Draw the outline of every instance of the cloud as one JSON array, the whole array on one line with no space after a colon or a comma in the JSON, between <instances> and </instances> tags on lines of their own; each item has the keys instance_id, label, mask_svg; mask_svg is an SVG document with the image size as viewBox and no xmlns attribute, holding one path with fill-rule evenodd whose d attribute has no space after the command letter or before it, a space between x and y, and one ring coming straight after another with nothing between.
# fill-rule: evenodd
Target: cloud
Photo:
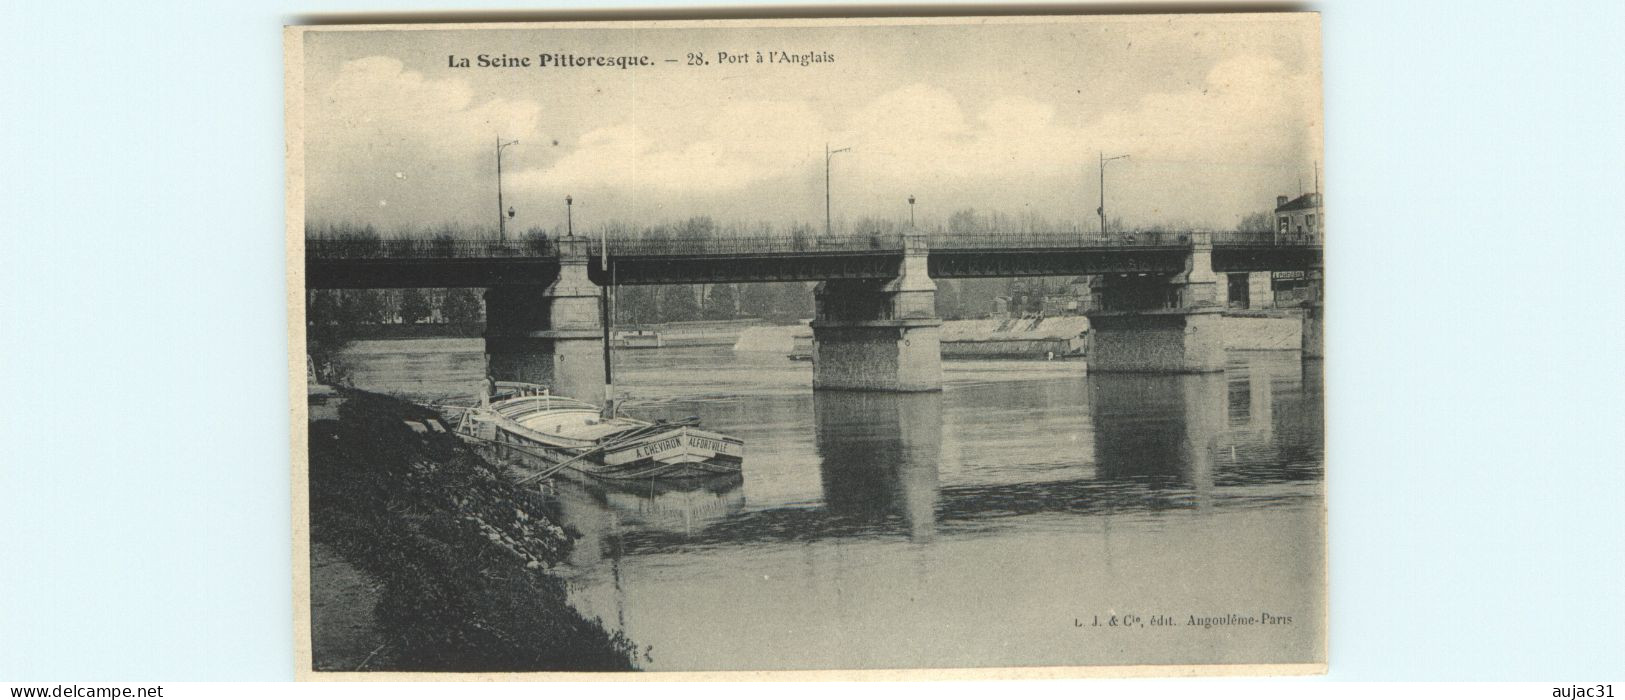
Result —
<instances>
[{"instance_id":1,"label":"cloud","mask_svg":"<svg viewBox=\"0 0 1625 700\"><path fill-rule=\"evenodd\" d=\"M944 87L914 83L883 93L854 111L832 133L808 101L752 101L729 103L710 116L707 129L699 136L657 120L630 121L589 131L567 157L519 176L520 186L538 188L599 187L706 193L736 192L788 176L786 171L815 167L825 140L854 150L839 157L843 168L872 180L905 181L1076 176L1096 151L1130 152L1143 161L1170 159L1187 163L1292 160L1303 152L1317 125L1308 119L1319 111L1306 101L1318 95L1300 76L1288 75L1277 61L1238 58L1215 66L1201 84L1177 93L1157 93L1083 123L1057 121L1058 105L1015 95L991 97L974 116L967 116L963 100Z\"/></svg>"},{"instance_id":2,"label":"cloud","mask_svg":"<svg viewBox=\"0 0 1625 700\"><path fill-rule=\"evenodd\" d=\"M465 220L470 213L489 211L496 203L485 201L494 194L493 149L497 137L529 143L541 141L542 106L535 101L498 98L482 99L461 79L427 79L422 73L406 70L402 62L392 57L374 56L342 63L332 81L312 92L307 108L306 190L309 215L318 220L360 220L392 228Z\"/></svg>"},{"instance_id":3,"label":"cloud","mask_svg":"<svg viewBox=\"0 0 1625 700\"><path fill-rule=\"evenodd\" d=\"M938 201L1008 211L1028 209L1066 218L1092 214L1098 191L1093 182L1097 152L1133 155L1112 168L1116 212L1138 223L1182 222L1194 225L1227 226L1286 191L1320 153L1319 90L1312 75L1290 72L1275 60L1244 58L1217 63L1199 83L1177 91L1152 93L1087 119L1066 119L1061 102L1004 94L987 99L973 117L966 117L966 103L944 89L916 84L882 96L854 115L844 136L857 145L847 170L863 179L864 190L847 194L848 205L886 212L900 192L930 191Z\"/></svg>"},{"instance_id":4,"label":"cloud","mask_svg":"<svg viewBox=\"0 0 1625 700\"><path fill-rule=\"evenodd\" d=\"M1059 144L1078 140L1077 134L1054 123L1056 107L1020 96L1003 96L992 99L974 118L967 118L959 101L945 89L915 84L882 96L852 118L845 138L854 144L853 167L865 177L900 183L937 180L1006 178L1055 173L1076 166L1078 153L1056 149Z\"/></svg>"},{"instance_id":5,"label":"cloud","mask_svg":"<svg viewBox=\"0 0 1625 700\"><path fill-rule=\"evenodd\" d=\"M805 101L735 101L705 114L703 124L694 124L694 118L654 118L596 128L582 135L571 152L549 165L515 173L515 188L542 191L595 187L639 191L687 192L713 194L736 192L762 182L784 177L789 171L805 165L824 133L821 119Z\"/></svg>"},{"instance_id":6,"label":"cloud","mask_svg":"<svg viewBox=\"0 0 1625 700\"><path fill-rule=\"evenodd\" d=\"M422 73L405 70L402 61L391 57L376 56L345 62L334 80L308 104L312 148L333 150L336 157L365 157L367 153L401 147L439 155L483 152L497 136L510 139L538 139L542 105L532 100L491 99L478 102L465 81L454 79L426 79Z\"/></svg>"},{"instance_id":7,"label":"cloud","mask_svg":"<svg viewBox=\"0 0 1625 700\"><path fill-rule=\"evenodd\" d=\"M1064 124L1057 120L1058 106L1022 96L993 98L971 123L962 118L958 105L946 91L915 85L880 98L854 121L852 139L872 146L862 158L866 175L916 179L933 175L957 178L1003 178L1075 176L1097 150L1133 154L1142 161L1177 160L1189 170L1205 163L1296 161L1319 130L1312 117L1319 111L1311 101L1320 94L1302 76L1287 74L1277 61L1241 59L1215 65L1202 84L1180 92L1149 94L1133 104L1082 123Z\"/></svg>"},{"instance_id":8,"label":"cloud","mask_svg":"<svg viewBox=\"0 0 1625 700\"><path fill-rule=\"evenodd\" d=\"M1132 150L1150 157L1219 161L1283 161L1295 159L1310 146L1318 153L1318 89L1309 76L1287 72L1278 60L1249 57L1223 61L1210 70L1202 84L1184 92L1149 94L1132 110L1106 115L1089 126L1107 150Z\"/></svg>"},{"instance_id":9,"label":"cloud","mask_svg":"<svg viewBox=\"0 0 1625 700\"><path fill-rule=\"evenodd\" d=\"M924 82L900 85L848 107L824 98L728 99L712 104L643 99L599 106L582 97L567 105L578 111L549 113L536 101L479 94L460 78L430 79L390 57L376 56L346 62L308 104L307 156L312 212L337 211L396 221L437 222L486 212L494 189L479 181L491 172L492 141L498 136L540 146L561 139L545 152L527 148L505 171L504 188L521 210L542 217L560 193L588 194L606 210L628 218L671 215L822 216L824 143L853 149L836 157L837 196L846 215L890 214L907 193L958 206L1007 209L1024 207L1066 217L1092 216L1094 153L1132 153L1132 159L1113 166L1117 212L1146 221L1185 219L1223 225L1263 205L1319 152L1319 91L1312 74L1292 73L1274 59L1250 57L1219 61L1199 81L1179 90L1139 95L1110 110L1069 95L987 94Z\"/></svg>"}]
</instances>

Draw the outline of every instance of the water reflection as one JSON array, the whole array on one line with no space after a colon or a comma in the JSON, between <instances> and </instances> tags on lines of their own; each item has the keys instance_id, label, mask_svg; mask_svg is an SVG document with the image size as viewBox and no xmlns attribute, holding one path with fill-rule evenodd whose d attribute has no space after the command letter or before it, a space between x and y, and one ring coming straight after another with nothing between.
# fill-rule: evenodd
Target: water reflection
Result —
<instances>
[{"instance_id":1,"label":"water reflection","mask_svg":"<svg viewBox=\"0 0 1625 700\"><path fill-rule=\"evenodd\" d=\"M610 587L597 593L599 609L613 609L616 629L626 629L627 594L622 565L629 549L628 538L637 533L660 533L685 539L713 524L725 521L740 511L745 503L741 480L733 478L685 489L666 488L653 481L623 484L558 478L541 486L560 520L579 534L569 558L570 565L586 570L608 568Z\"/></svg>"},{"instance_id":2,"label":"water reflection","mask_svg":"<svg viewBox=\"0 0 1625 700\"><path fill-rule=\"evenodd\" d=\"M563 482L551 486L562 519L583 534L565 574L577 606L654 650L651 670L1102 664L1144 662L1293 661L1319 657L1323 553L1321 365L1281 353L1233 353L1224 373L1162 377L1058 372L1053 363L949 363L946 391L919 396L809 391L808 368L767 352L756 356L708 347L650 354L626 373L640 395L677 399L645 406L646 418L702 415L708 427L747 440L744 483L726 489L665 492ZM1279 609L1307 622L1263 634L1241 631L1217 645L1215 634L1094 637L1071 626L1080 611L1127 608L1192 612ZM478 366L459 348L426 369L398 352L357 355L381 390L431 397L479 380Z\"/></svg>"},{"instance_id":3,"label":"water reflection","mask_svg":"<svg viewBox=\"0 0 1625 700\"><path fill-rule=\"evenodd\" d=\"M627 548L622 536L628 532L660 533L679 538L687 538L740 512L745 503L742 481L733 478L690 489L667 489L654 482L622 484L557 479L541 487L553 496L551 500L563 521L575 527L582 534L571 557L576 565L590 565L608 559L616 559Z\"/></svg>"},{"instance_id":4,"label":"water reflection","mask_svg":"<svg viewBox=\"0 0 1625 700\"><path fill-rule=\"evenodd\" d=\"M1293 481L1318 479L1322 471L1323 445L1323 415L1320 363L1275 361L1239 353L1225 373L1231 383L1228 430L1224 449L1218 451L1222 466L1217 478L1218 486L1229 486L1272 481Z\"/></svg>"},{"instance_id":5,"label":"water reflection","mask_svg":"<svg viewBox=\"0 0 1625 700\"><path fill-rule=\"evenodd\" d=\"M991 532L1022 516L1130 515L1148 520L1172 512L1300 499L1301 493L1269 486L1317 481L1320 475L1319 388L1301 385L1297 364L1240 362L1224 373L1189 375L1100 374L1063 383L1020 383L925 394L815 392L809 397L812 441L803 450L751 451L745 462L746 485L815 473L818 493L775 503L746 503L742 493L726 493L726 507L692 496L667 495L669 505L625 495L595 498L593 508L614 507L619 521L649 523L626 528L625 551L638 554L827 540L905 537L924 544L954 532ZM769 404L739 408L739 421L781 412ZM664 519L650 517L650 511L666 512Z\"/></svg>"},{"instance_id":6,"label":"water reflection","mask_svg":"<svg viewBox=\"0 0 1625 700\"><path fill-rule=\"evenodd\" d=\"M1096 477L1105 482L1126 482L1153 488L1184 486L1195 490L1198 505L1205 505L1212 492L1218 438L1226 425L1228 386L1223 374L1149 375L1111 373L1093 375L1088 378L1089 411L1094 425Z\"/></svg>"},{"instance_id":7,"label":"water reflection","mask_svg":"<svg viewBox=\"0 0 1625 700\"><path fill-rule=\"evenodd\" d=\"M930 541L934 533L938 491L938 466L941 461L943 430L942 394L890 394L855 392L814 392L813 398L821 481L825 505L831 514L875 524L900 516L906 523L910 538L918 542Z\"/></svg>"}]
</instances>

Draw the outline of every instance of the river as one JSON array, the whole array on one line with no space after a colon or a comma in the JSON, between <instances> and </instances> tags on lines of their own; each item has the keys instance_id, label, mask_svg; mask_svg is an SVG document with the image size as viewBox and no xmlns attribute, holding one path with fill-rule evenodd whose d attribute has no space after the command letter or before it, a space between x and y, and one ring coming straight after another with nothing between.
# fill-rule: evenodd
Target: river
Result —
<instances>
[{"instance_id":1,"label":"river","mask_svg":"<svg viewBox=\"0 0 1625 700\"><path fill-rule=\"evenodd\" d=\"M1288 352L1231 352L1225 373L1173 376L1087 374L1078 361L946 361L943 392L907 395L811 391L811 366L774 352L737 352L726 346L618 352L618 388L633 397L631 413L648 418L700 416L706 427L745 439L744 482L721 492L636 493L564 482L546 485L563 518L584 534L563 575L579 608L648 649L648 670L717 670L1320 662L1325 659L1323 420L1320 365ZM355 386L426 402L469 401L484 371L479 339L359 341L342 358Z\"/></svg>"}]
</instances>

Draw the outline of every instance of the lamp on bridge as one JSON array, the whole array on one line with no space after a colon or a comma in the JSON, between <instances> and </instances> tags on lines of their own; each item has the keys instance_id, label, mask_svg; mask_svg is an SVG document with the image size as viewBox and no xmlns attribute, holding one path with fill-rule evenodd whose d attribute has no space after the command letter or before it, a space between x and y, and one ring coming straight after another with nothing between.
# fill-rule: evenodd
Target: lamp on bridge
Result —
<instances>
[{"instance_id":1,"label":"lamp on bridge","mask_svg":"<svg viewBox=\"0 0 1625 700\"><path fill-rule=\"evenodd\" d=\"M907 200L910 206L910 227L911 229L915 227L915 219L914 206L916 201L915 196L911 194Z\"/></svg>"},{"instance_id":2,"label":"lamp on bridge","mask_svg":"<svg viewBox=\"0 0 1625 700\"><path fill-rule=\"evenodd\" d=\"M502 168L502 149L508 146L515 145L520 141L515 140L504 143L499 136L497 139L496 156L497 185L499 229L499 242L505 242L505 224L507 219L513 217L513 210L510 206L507 210L507 217L503 217L503 197L501 180Z\"/></svg>"},{"instance_id":3,"label":"lamp on bridge","mask_svg":"<svg viewBox=\"0 0 1625 700\"><path fill-rule=\"evenodd\" d=\"M567 236L573 237L573 221L572 212L573 198L569 195L565 197L567 208Z\"/></svg>"},{"instance_id":4,"label":"lamp on bridge","mask_svg":"<svg viewBox=\"0 0 1625 700\"><path fill-rule=\"evenodd\" d=\"M833 150L831 150L829 144L826 142L826 216L826 239L832 235L830 182L831 162L833 155L851 151L851 147Z\"/></svg>"},{"instance_id":5,"label":"lamp on bridge","mask_svg":"<svg viewBox=\"0 0 1625 700\"><path fill-rule=\"evenodd\" d=\"M1104 210L1104 166L1108 162L1120 159L1125 159L1130 158L1128 154L1120 155L1109 158L1105 157L1103 152L1100 153L1099 171L1100 185L1099 189L1100 199L1100 203L1097 210L1100 220L1101 234L1103 235L1107 232L1106 217Z\"/></svg>"}]
</instances>

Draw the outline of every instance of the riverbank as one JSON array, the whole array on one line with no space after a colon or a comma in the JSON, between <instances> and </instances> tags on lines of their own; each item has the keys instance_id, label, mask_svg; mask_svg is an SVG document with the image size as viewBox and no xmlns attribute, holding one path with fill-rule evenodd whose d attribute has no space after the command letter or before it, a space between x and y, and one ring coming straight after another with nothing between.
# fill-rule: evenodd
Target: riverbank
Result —
<instances>
[{"instance_id":1,"label":"riverbank","mask_svg":"<svg viewBox=\"0 0 1625 700\"><path fill-rule=\"evenodd\" d=\"M538 492L514 486L507 475L466 448L432 410L386 396L340 389L336 409L310 424L310 515L313 661L317 671L523 671L530 670L635 671L636 650L629 640L584 617L567 602L565 584L549 570L568 555L578 534L558 521Z\"/></svg>"},{"instance_id":2,"label":"riverbank","mask_svg":"<svg viewBox=\"0 0 1625 700\"><path fill-rule=\"evenodd\" d=\"M944 321L940 333L941 354L944 359L999 358L1011 359L1022 358L1040 359L1082 353L1085 346L1085 337L1089 327L1087 318L1080 316L1062 317L966 320Z\"/></svg>"},{"instance_id":3,"label":"riverbank","mask_svg":"<svg viewBox=\"0 0 1625 700\"><path fill-rule=\"evenodd\" d=\"M353 340L381 340L437 338L475 338L482 337L484 330L484 321L472 321L453 323L362 323L345 326L346 338Z\"/></svg>"},{"instance_id":4,"label":"riverbank","mask_svg":"<svg viewBox=\"0 0 1625 700\"><path fill-rule=\"evenodd\" d=\"M1076 353L1086 348L1089 326L1086 316L1004 319L979 319L944 321L940 327L941 353L945 359L1002 358L1045 358L1051 352L1057 357ZM1298 351L1301 345L1301 316L1291 310L1227 313L1222 317L1220 328L1227 350ZM736 351L759 352L811 356L812 332L808 326L802 325L756 326L743 329L734 345Z\"/></svg>"},{"instance_id":5,"label":"riverbank","mask_svg":"<svg viewBox=\"0 0 1625 700\"><path fill-rule=\"evenodd\" d=\"M1295 310L1279 310L1260 312L1226 312L1221 322L1221 330L1227 350L1272 351L1299 351L1302 346L1302 314Z\"/></svg>"}]
</instances>

